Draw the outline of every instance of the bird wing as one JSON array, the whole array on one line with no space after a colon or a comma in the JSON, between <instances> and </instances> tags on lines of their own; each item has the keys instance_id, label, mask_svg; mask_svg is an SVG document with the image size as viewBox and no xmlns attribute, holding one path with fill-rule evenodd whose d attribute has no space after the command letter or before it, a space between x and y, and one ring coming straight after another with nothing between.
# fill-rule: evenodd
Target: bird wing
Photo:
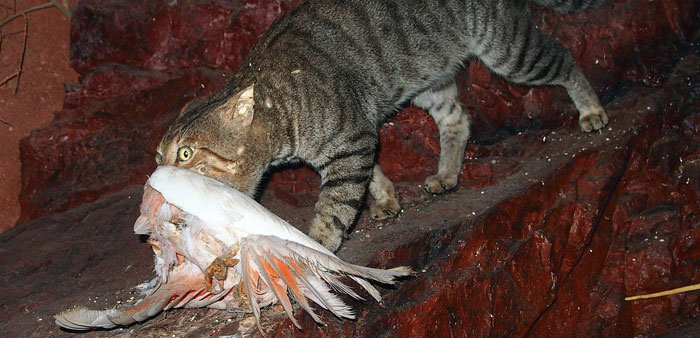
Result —
<instances>
[{"instance_id":1,"label":"bird wing","mask_svg":"<svg viewBox=\"0 0 700 338\"><path fill-rule=\"evenodd\" d=\"M78 307L64 311L54 316L56 324L67 329L81 331L96 328L110 329L119 326L125 326L145 320L165 310L184 307L195 308L208 306L222 299L231 293L231 288L215 295L206 291L204 287L204 278L201 270L191 263L183 263L187 265L179 268L168 279L167 283L160 283L158 277L150 290L143 291L147 296L133 305L101 310L91 310L84 307Z\"/></svg>"},{"instance_id":2,"label":"bird wing","mask_svg":"<svg viewBox=\"0 0 700 338\"><path fill-rule=\"evenodd\" d=\"M242 278L250 304L260 330L260 308L256 298L267 292L272 291L293 323L298 327L301 327L293 316L289 294L309 313L316 322L323 324L322 320L315 314L308 301L308 299L340 318L354 319L355 315L351 307L344 303L332 290L362 300L363 298L336 277L347 277L355 281L377 301L381 301L380 293L367 280L391 285L398 278L413 274L409 267L399 267L387 270L364 267L347 263L335 256L309 247L299 243L274 236L260 235L252 235L243 238L240 245L241 271Z\"/></svg>"}]
</instances>

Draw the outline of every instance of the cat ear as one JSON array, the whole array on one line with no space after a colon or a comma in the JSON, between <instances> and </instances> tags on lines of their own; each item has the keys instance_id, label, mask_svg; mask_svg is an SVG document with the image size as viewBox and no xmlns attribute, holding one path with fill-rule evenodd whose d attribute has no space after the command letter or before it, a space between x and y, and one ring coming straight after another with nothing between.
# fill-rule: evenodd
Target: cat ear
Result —
<instances>
[{"instance_id":1,"label":"cat ear","mask_svg":"<svg viewBox=\"0 0 700 338\"><path fill-rule=\"evenodd\" d=\"M240 91L226 101L221 107L219 111L221 117L223 121L237 127L246 127L250 125L253 119L254 113L254 83Z\"/></svg>"},{"instance_id":2,"label":"cat ear","mask_svg":"<svg viewBox=\"0 0 700 338\"><path fill-rule=\"evenodd\" d=\"M200 106L206 102L206 101L200 98L194 98L194 99L188 102L182 107L180 112L178 116L178 118L180 118L188 112L195 109L196 107Z\"/></svg>"}]
</instances>

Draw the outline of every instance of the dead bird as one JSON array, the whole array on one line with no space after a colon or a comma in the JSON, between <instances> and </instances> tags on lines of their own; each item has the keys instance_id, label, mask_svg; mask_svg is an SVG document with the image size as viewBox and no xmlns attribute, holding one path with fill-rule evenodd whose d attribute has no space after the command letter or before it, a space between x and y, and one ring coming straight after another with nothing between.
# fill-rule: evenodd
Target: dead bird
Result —
<instances>
[{"instance_id":1,"label":"dead bird","mask_svg":"<svg viewBox=\"0 0 700 338\"><path fill-rule=\"evenodd\" d=\"M169 166L162 166L157 168L145 185L141 213L134 226L134 233L148 235L155 254L155 276L151 281L138 286L145 297L135 304L103 310L92 310L82 307L67 310L55 316L56 324L67 329L78 330L124 326L147 319L167 309L208 307L226 309L246 307L253 312L260 330L260 308L279 302L293 323L300 328L299 324L293 316L290 296L307 311L318 324L323 323L311 307L309 300L340 318L355 319L353 309L342 301L333 291L362 300L361 296L338 278L345 277L356 282L376 300L381 301L380 293L369 281L390 285L398 278L413 274L409 267L399 267L387 270L364 267L347 263L246 195L224 184L190 170Z\"/></svg>"}]
</instances>

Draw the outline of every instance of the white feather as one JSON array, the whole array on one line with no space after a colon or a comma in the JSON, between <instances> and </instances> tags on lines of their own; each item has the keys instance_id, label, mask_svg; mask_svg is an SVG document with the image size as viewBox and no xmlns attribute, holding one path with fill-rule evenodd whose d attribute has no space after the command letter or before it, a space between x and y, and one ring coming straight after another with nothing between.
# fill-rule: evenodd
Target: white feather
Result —
<instances>
[{"instance_id":1,"label":"white feather","mask_svg":"<svg viewBox=\"0 0 700 338\"><path fill-rule=\"evenodd\" d=\"M355 312L338 297L336 293L346 294L356 299L364 299L336 277L346 277L356 282L378 301L382 300L379 292L367 279L385 284L393 284L396 278L409 275L412 271L405 267L386 270L368 268L347 263L246 195L215 180L188 170L162 165L152 174L145 187L140 216L134 226L135 233L151 235L149 241L154 245L156 278L141 285L145 298L132 306L97 311L78 308L63 312L56 316L56 324L74 330L85 330L93 327L110 328L145 320L164 310L183 307L201 307L228 308L229 301L239 305L238 292L231 292L243 282L251 311L255 315L260 332L260 308L276 302L280 303L294 324L300 326L294 317L290 295L319 323L323 323L311 307L307 299L341 318L355 319ZM204 271L218 257L230 255L232 248L240 248L232 258L240 259L239 265L229 268L223 290L216 294L204 291Z\"/></svg>"},{"instance_id":2,"label":"white feather","mask_svg":"<svg viewBox=\"0 0 700 338\"><path fill-rule=\"evenodd\" d=\"M190 170L186 170L171 166L159 166L150 178L148 184L163 195L167 201L188 213L195 216L208 226L212 236L226 243L232 243L247 235L269 235L296 242L325 253L333 254L324 247L262 206L250 197L224 184Z\"/></svg>"},{"instance_id":3,"label":"white feather","mask_svg":"<svg viewBox=\"0 0 700 338\"><path fill-rule=\"evenodd\" d=\"M85 330L91 328L103 328L107 329L116 327L116 324L109 320L109 317L117 315L117 309L109 309L100 311L92 310L82 307L78 307L73 309L64 311L55 316L56 323L60 326L74 330Z\"/></svg>"},{"instance_id":4,"label":"white feather","mask_svg":"<svg viewBox=\"0 0 700 338\"><path fill-rule=\"evenodd\" d=\"M259 273L266 286L276 282L284 284L286 290L292 287L284 278L279 278L274 282L265 269L264 264L271 266L280 277L280 271L273 259L283 262L291 260L303 271L297 271L293 268L289 269L295 277L295 284L302 290L302 295L294 295L303 307L318 323L322 324L320 318L307 306L301 298L306 297L321 307L330 311L337 317L355 319L354 311L339 298L330 291L329 284L336 290L356 298L362 298L334 277L333 273L345 275L354 280L364 288L372 297L380 301L379 293L365 278L386 284L393 284L395 279L412 274L411 269L405 268L389 270L372 269L346 263L334 255L318 251L291 241L282 239L275 236L252 235L243 238L241 242L242 278L247 288L249 300L253 306L253 311L259 321L259 309L252 288L255 282L250 275L252 271ZM288 315L295 325L299 326L287 308L289 306L283 304ZM285 296L277 296L280 301L287 301Z\"/></svg>"}]
</instances>

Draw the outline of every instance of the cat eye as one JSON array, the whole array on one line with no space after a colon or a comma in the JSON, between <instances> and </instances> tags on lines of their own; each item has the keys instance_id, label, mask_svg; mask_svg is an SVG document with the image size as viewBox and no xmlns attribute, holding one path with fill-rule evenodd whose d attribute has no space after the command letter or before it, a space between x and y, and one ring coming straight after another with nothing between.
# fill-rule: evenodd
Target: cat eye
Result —
<instances>
[{"instance_id":1,"label":"cat eye","mask_svg":"<svg viewBox=\"0 0 700 338\"><path fill-rule=\"evenodd\" d=\"M162 163L162 155L159 151L158 153L157 151L155 159L157 164L157 165L161 165Z\"/></svg>"},{"instance_id":2,"label":"cat eye","mask_svg":"<svg viewBox=\"0 0 700 338\"><path fill-rule=\"evenodd\" d=\"M192 148L187 146L183 146L178 149L178 159L181 161L187 161L192 158L193 152Z\"/></svg>"}]
</instances>

